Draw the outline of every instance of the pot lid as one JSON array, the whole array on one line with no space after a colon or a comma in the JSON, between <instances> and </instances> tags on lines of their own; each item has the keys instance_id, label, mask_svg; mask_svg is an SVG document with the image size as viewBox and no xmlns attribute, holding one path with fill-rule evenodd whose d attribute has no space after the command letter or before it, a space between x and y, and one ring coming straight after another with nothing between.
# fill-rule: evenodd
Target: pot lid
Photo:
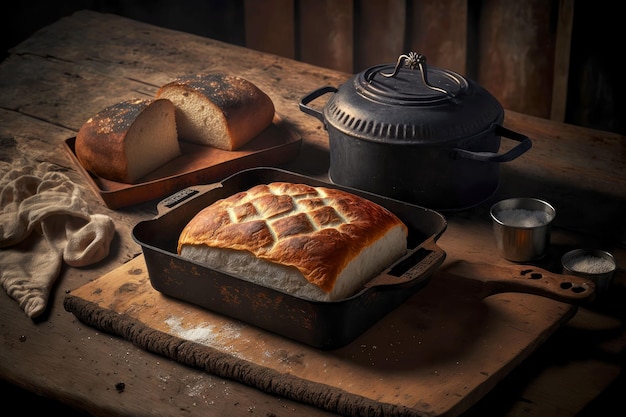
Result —
<instances>
[{"instance_id":1,"label":"pot lid","mask_svg":"<svg viewBox=\"0 0 626 417\"><path fill-rule=\"evenodd\" d=\"M493 123L502 123L504 112L502 106L489 92L472 81L452 71L426 66L426 57L412 52L408 55L401 55L396 64L387 64L371 67L353 77L341 86L324 107L325 118L328 123L346 134L365 139L385 142L394 141L424 143L454 141L483 133L492 128Z\"/></svg>"}]
</instances>

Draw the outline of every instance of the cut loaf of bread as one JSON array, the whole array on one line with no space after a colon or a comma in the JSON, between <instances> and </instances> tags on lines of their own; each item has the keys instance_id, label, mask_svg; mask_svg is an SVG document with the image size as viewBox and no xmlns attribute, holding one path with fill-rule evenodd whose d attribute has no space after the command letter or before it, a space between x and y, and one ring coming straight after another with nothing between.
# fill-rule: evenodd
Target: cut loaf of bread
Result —
<instances>
[{"instance_id":1,"label":"cut loaf of bread","mask_svg":"<svg viewBox=\"0 0 626 417\"><path fill-rule=\"evenodd\" d=\"M252 83L240 77L216 73L197 74L179 78L162 86L158 91L156 97L170 99L176 107L176 119L180 139L187 141L228 151L238 150L255 137L272 123L275 111L274 105L269 96Z\"/></svg>"},{"instance_id":2,"label":"cut loaf of bread","mask_svg":"<svg viewBox=\"0 0 626 417\"><path fill-rule=\"evenodd\" d=\"M151 172L182 154L175 124L175 106L167 99L132 99L109 106L86 121L80 129L76 137L75 148L76 155L82 166L90 172L102 178L125 183L135 183Z\"/></svg>"},{"instance_id":3,"label":"cut loaf of bread","mask_svg":"<svg viewBox=\"0 0 626 417\"><path fill-rule=\"evenodd\" d=\"M407 228L402 221L385 208L353 194L330 188L278 182L256 186L216 202L200 211L182 230L178 243L178 255L204 265L288 294L315 301L336 301L353 295L363 288L366 283L407 252Z\"/></svg>"}]
</instances>

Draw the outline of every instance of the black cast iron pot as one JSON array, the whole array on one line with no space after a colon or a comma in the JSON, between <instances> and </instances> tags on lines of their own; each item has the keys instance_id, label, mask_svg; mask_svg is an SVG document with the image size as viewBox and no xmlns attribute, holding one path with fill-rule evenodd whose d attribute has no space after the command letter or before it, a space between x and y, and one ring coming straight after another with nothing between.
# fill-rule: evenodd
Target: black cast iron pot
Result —
<instances>
[{"instance_id":1,"label":"black cast iron pot","mask_svg":"<svg viewBox=\"0 0 626 417\"><path fill-rule=\"evenodd\" d=\"M437 210L460 210L480 204L494 193L499 184L499 164L513 160L528 150L532 145L529 138L503 127L504 111L499 102L484 88L452 71L426 66L425 56L414 53L400 56L397 63L375 66L355 75L337 89L329 86L320 88L306 95L300 102L300 110L319 119L329 134L330 156L329 179L334 183L359 189ZM498 153L502 136L520 142L506 152ZM322 111L309 106L312 101L332 92Z\"/></svg>"}]
</instances>

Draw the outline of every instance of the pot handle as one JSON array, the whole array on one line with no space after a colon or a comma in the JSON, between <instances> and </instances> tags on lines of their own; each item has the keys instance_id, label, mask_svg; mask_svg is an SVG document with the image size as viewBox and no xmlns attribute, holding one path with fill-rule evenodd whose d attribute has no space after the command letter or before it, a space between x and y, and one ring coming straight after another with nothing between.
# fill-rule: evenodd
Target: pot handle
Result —
<instances>
[{"instance_id":1,"label":"pot handle","mask_svg":"<svg viewBox=\"0 0 626 417\"><path fill-rule=\"evenodd\" d=\"M325 126L325 122L323 113L307 105L310 104L309 103L325 94L330 93L335 93L339 90L337 88L330 86L325 86L327 87L322 87L308 94L302 98L299 104L299 109L303 112L313 116L320 120Z\"/></svg>"},{"instance_id":2,"label":"pot handle","mask_svg":"<svg viewBox=\"0 0 626 417\"><path fill-rule=\"evenodd\" d=\"M507 162L517 158L532 147L532 141L526 136L508 129L498 124L493 125L495 135L519 141L520 143L505 153L500 154L491 152L476 152L458 148L453 148L451 156L454 159L463 158L487 162L494 162L498 163L503 162Z\"/></svg>"}]
</instances>

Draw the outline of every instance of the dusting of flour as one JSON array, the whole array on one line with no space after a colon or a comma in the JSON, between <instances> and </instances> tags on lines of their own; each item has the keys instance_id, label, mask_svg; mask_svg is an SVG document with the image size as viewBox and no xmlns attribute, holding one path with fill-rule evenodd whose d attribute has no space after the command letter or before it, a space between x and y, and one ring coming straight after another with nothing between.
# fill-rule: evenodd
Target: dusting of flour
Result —
<instances>
[{"instance_id":1,"label":"dusting of flour","mask_svg":"<svg viewBox=\"0 0 626 417\"><path fill-rule=\"evenodd\" d=\"M212 324L206 323L189 328L183 326L181 317L170 317L164 321L169 327L172 334L183 339L191 341L232 353L237 353L232 346L232 339L241 337L241 331L242 325L233 324L229 324L218 326Z\"/></svg>"}]
</instances>

